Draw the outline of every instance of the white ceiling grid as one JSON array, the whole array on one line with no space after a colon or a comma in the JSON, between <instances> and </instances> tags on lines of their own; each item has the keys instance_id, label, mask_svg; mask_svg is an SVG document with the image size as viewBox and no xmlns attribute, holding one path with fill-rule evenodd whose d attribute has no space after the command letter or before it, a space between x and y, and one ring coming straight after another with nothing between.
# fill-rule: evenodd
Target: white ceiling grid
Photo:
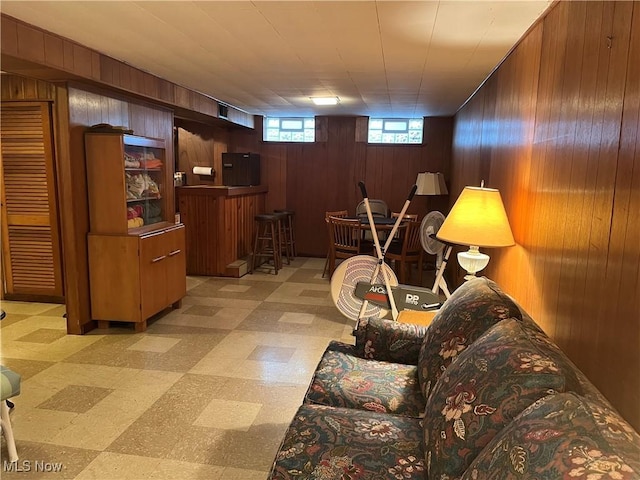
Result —
<instances>
[{"instance_id":1,"label":"white ceiling grid","mask_svg":"<svg viewBox=\"0 0 640 480\"><path fill-rule=\"evenodd\" d=\"M551 0L489 1L479 0L415 1L394 0L326 1L26 1L2 0L0 7L3 13L75 41L117 59L178 84L198 91L253 114L291 116L315 115L424 116L452 115L494 68L523 34L547 8ZM319 107L311 104L310 96L338 96L342 100L337 106Z\"/></svg>"}]
</instances>

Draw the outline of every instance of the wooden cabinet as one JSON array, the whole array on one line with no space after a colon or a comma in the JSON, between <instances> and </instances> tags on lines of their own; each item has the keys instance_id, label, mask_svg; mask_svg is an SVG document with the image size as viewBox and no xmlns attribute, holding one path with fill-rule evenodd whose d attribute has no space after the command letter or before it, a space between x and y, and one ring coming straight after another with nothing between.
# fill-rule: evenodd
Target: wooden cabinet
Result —
<instances>
[{"instance_id":1,"label":"wooden cabinet","mask_svg":"<svg viewBox=\"0 0 640 480\"><path fill-rule=\"evenodd\" d=\"M114 133L86 133L85 138L89 198L90 228L88 243L92 318L103 322L114 321L135 322L136 331L145 331L147 319L171 305L178 306L186 291L185 229L183 224L175 224L169 221L173 211L167 203L165 193L173 176L172 165L165 163L164 143L160 140Z\"/></svg>"},{"instance_id":2,"label":"wooden cabinet","mask_svg":"<svg viewBox=\"0 0 640 480\"><path fill-rule=\"evenodd\" d=\"M136 235L117 235L89 234L89 262L92 318L105 321L119 321L136 322L136 331L145 331L147 319L171 305L177 306L186 292L186 266L184 249L185 237L184 225L180 224Z\"/></svg>"}]
</instances>

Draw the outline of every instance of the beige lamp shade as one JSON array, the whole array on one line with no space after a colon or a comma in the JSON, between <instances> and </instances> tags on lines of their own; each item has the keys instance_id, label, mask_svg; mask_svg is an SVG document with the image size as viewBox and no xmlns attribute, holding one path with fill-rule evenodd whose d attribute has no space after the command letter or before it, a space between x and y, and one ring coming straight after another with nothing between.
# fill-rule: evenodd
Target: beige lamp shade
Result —
<instances>
[{"instance_id":1,"label":"beige lamp shade","mask_svg":"<svg viewBox=\"0 0 640 480\"><path fill-rule=\"evenodd\" d=\"M465 187L436 235L439 240L449 243L481 247L502 247L511 246L515 244L506 213L499 191L495 189L476 187Z\"/></svg>"},{"instance_id":2,"label":"beige lamp shade","mask_svg":"<svg viewBox=\"0 0 640 480\"><path fill-rule=\"evenodd\" d=\"M443 174L439 173L423 172L425 173L419 173L416 182L417 189L416 191L416 195L445 195L448 193Z\"/></svg>"}]
</instances>

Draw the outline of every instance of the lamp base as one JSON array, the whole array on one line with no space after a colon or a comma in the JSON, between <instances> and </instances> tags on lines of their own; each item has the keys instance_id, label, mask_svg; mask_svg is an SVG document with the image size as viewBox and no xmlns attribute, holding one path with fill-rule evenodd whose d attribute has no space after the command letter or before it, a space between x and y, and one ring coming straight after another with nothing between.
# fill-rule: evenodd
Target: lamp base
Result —
<instances>
[{"instance_id":1,"label":"lamp base","mask_svg":"<svg viewBox=\"0 0 640 480\"><path fill-rule=\"evenodd\" d=\"M478 246L470 246L469 250L465 252L459 252L457 256L460 266L467 271L467 275L464 278L468 280L474 277L476 273L484 269L488 265L490 258L487 254L481 253Z\"/></svg>"},{"instance_id":2,"label":"lamp base","mask_svg":"<svg viewBox=\"0 0 640 480\"><path fill-rule=\"evenodd\" d=\"M463 277L464 282L465 281L468 281L474 278L478 278L477 277L475 273L471 274L468 274Z\"/></svg>"}]
</instances>

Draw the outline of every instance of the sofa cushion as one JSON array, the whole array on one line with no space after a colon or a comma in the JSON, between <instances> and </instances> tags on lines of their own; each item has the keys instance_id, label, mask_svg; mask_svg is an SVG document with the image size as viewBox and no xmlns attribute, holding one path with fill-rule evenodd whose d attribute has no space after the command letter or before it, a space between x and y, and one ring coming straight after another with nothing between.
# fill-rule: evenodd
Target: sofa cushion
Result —
<instances>
[{"instance_id":1,"label":"sofa cushion","mask_svg":"<svg viewBox=\"0 0 640 480\"><path fill-rule=\"evenodd\" d=\"M417 366L363 359L356 354L354 346L333 341L329 345L319 363L305 397L305 402L331 406L361 409L417 417L423 415L425 403L417 381Z\"/></svg>"},{"instance_id":2,"label":"sofa cushion","mask_svg":"<svg viewBox=\"0 0 640 480\"><path fill-rule=\"evenodd\" d=\"M433 387L444 371L459 354L489 328L500 321L509 318L522 318L519 308L494 282L483 277L478 277L465 282L445 302L430 324L421 347L418 363L419 381L425 398L427 400Z\"/></svg>"},{"instance_id":3,"label":"sofa cushion","mask_svg":"<svg viewBox=\"0 0 640 480\"><path fill-rule=\"evenodd\" d=\"M572 393L563 393L545 397L528 407L497 435L476 458L464 474L461 480L499 480L508 479L551 480L562 478L591 479L640 479L640 436L616 413L607 406Z\"/></svg>"},{"instance_id":4,"label":"sofa cushion","mask_svg":"<svg viewBox=\"0 0 640 480\"><path fill-rule=\"evenodd\" d=\"M303 404L297 412L289 427L268 478L273 479L368 479L379 478L424 479L424 454L421 446L422 428L421 421L417 419L365 411Z\"/></svg>"},{"instance_id":5,"label":"sofa cushion","mask_svg":"<svg viewBox=\"0 0 640 480\"><path fill-rule=\"evenodd\" d=\"M489 441L515 417L536 400L551 393L570 391L582 392L580 384L576 377L573 365L568 363L566 356L553 344L538 341L535 337L537 331L515 319L507 319L495 325L460 354L458 360L452 363L437 383L426 405L424 422L425 430L425 445L429 478L455 478L460 476Z\"/></svg>"},{"instance_id":6,"label":"sofa cushion","mask_svg":"<svg viewBox=\"0 0 640 480\"><path fill-rule=\"evenodd\" d=\"M387 319L365 318L359 321L354 333L358 357L408 364L417 365L419 353L428 327L409 323L403 323Z\"/></svg>"}]
</instances>

